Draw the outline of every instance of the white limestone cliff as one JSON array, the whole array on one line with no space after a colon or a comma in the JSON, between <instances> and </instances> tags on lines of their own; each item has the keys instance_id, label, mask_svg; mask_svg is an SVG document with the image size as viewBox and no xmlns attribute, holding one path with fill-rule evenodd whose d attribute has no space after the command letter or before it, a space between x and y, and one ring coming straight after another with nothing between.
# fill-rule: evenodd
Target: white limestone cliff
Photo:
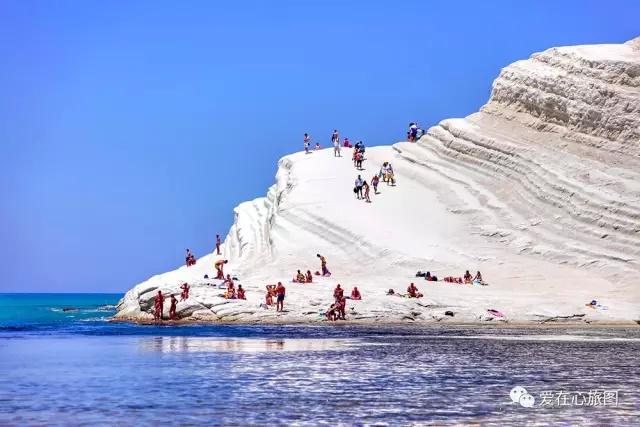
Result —
<instances>
[{"instance_id":1,"label":"white limestone cliff","mask_svg":"<svg viewBox=\"0 0 640 427\"><path fill-rule=\"evenodd\" d=\"M213 276L214 254L199 259L197 265L156 276L130 290L119 304L116 319L143 321L152 319L152 297L158 289L179 294L178 286L185 281L192 285L191 299L178 305L178 318L187 321L303 322L323 321L322 312L331 304L334 285L341 283L347 292L356 284L363 294L363 301L348 301L348 319L361 321L464 322L499 320L487 314L488 307L502 311L511 322L533 322L578 319L591 322L622 322L640 319L640 38L621 44L553 48L505 67L494 83L490 99L479 112L462 119L448 119L431 128L418 143L403 143L367 149L363 173L353 169L350 150L343 150L343 158L334 158L331 150L294 154L280 159L276 182L265 197L240 204L235 210L235 221L224 243L224 258L231 260L227 268L247 290L247 301L225 300L203 275ZM368 181L385 161L392 161L399 182L395 188L382 185L370 204L357 200L351 190L358 172ZM481 270L489 286L454 285L442 282L427 282L414 276L416 270L428 270L439 276L460 275L466 270ZM327 256L333 276L305 285L289 283L297 269L319 270L316 252ZM263 308L265 284L281 281L287 286L286 313ZM426 296L418 300L384 295L390 287L402 293L412 280ZM593 298L602 305L598 309L584 307Z\"/></svg>"}]
</instances>

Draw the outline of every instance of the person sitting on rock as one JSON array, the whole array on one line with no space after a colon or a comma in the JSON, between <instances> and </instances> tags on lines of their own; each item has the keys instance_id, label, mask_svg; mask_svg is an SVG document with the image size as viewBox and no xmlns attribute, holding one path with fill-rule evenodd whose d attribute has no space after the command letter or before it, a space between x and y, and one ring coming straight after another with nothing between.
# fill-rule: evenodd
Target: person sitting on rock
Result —
<instances>
[{"instance_id":1,"label":"person sitting on rock","mask_svg":"<svg viewBox=\"0 0 640 427\"><path fill-rule=\"evenodd\" d=\"M189 298L189 292L190 286L187 284L189 283L185 283L179 287L182 289L180 302Z\"/></svg>"},{"instance_id":2,"label":"person sitting on rock","mask_svg":"<svg viewBox=\"0 0 640 427\"><path fill-rule=\"evenodd\" d=\"M423 297L423 294L419 292L417 287L416 287L414 283L411 283L409 287L407 289L408 297L411 298L419 298Z\"/></svg>"},{"instance_id":3,"label":"person sitting on rock","mask_svg":"<svg viewBox=\"0 0 640 427\"><path fill-rule=\"evenodd\" d=\"M337 317L337 314L338 304L334 302L330 307L325 314L328 320L333 321L335 321Z\"/></svg>"},{"instance_id":4,"label":"person sitting on rock","mask_svg":"<svg viewBox=\"0 0 640 427\"><path fill-rule=\"evenodd\" d=\"M224 275L223 270L224 264L228 264L228 260L217 260L214 265L217 272L216 280L217 279L224 279Z\"/></svg>"},{"instance_id":5,"label":"person sitting on rock","mask_svg":"<svg viewBox=\"0 0 640 427\"><path fill-rule=\"evenodd\" d=\"M293 280L299 283L305 283L306 281L306 276L299 270L297 270L297 274L295 279Z\"/></svg>"},{"instance_id":6,"label":"person sitting on rock","mask_svg":"<svg viewBox=\"0 0 640 427\"><path fill-rule=\"evenodd\" d=\"M471 284L472 280L472 277L469 271L470 270L466 270L466 271L463 277L465 285L466 284Z\"/></svg>"},{"instance_id":7,"label":"person sitting on rock","mask_svg":"<svg viewBox=\"0 0 640 427\"><path fill-rule=\"evenodd\" d=\"M361 300L362 298L361 294L357 287L354 287L351 293L351 299L356 300Z\"/></svg>"},{"instance_id":8,"label":"person sitting on rock","mask_svg":"<svg viewBox=\"0 0 640 427\"><path fill-rule=\"evenodd\" d=\"M243 289L241 284L238 285L237 294L237 299L241 299L244 300L246 299L245 294L245 293L244 289Z\"/></svg>"},{"instance_id":9,"label":"person sitting on rock","mask_svg":"<svg viewBox=\"0 0 640 427\"><path fill-rule=\"evenodd\" d=\"M175 320L176 316L176 309L178 301L175 297L175 295L171 293L169 316L170 320Z\"/></svg>"},{"instance_id":10,"label":"person sitting on rock","mask_svg":"<svg viewBox=\"0 0 640 427\"><path fill-rule=\"evenodd\" d=\"M312 283L313 281L313 279L312 274L310 270L307 270L306 275L306 283Z\"/></svg>"},{"instance_id":11,"label":"person sitting on rock","mask_svg":"<svg viewBox=\"0 0 640 427\"><path fill-rule=\"evenodd\" d=\"M478 270L475 276L472 281L475 282L479 282L477 283L483 284L484 283L482 277L480 270L479 272Z\"/></svg>"},{"instance_id":12,"label":"person sitting on rock","mask_svg":"<svg viewBox=\"0 0 640 427\"><path fill-rule=\"evenodd\" d=\"M227 290L225 294L225 298L228 299L234 299L236 298L236 294L235 285L233 281L232 280L225 283L227 283Z\"/></svg>"},{"instance_id":13,"label":"person sitting on rock","mask_svg":"<svg viewBox=\"0 0 640 427\"><path fill-rule=\"evenodd\" d=\"M226 277L222 283L228 286L231 284L232 286L234 283L232 278L229 273Z\"/></svg>"}]
</instances>

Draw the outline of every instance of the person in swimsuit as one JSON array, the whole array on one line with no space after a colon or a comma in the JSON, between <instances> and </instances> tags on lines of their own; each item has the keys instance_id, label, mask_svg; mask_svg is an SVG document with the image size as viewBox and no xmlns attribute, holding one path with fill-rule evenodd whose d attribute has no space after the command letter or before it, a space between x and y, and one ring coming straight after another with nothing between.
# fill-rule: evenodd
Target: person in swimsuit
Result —
<instances>
[{"instance_id":1,"label":"person in swimsuit","mask_svg":"<svg viewBox=\"0 0 640 427\"><path fill-rule=\"evenodd\" d=\"M344 293L344 290L342 289L340 284L338 284L334 290L334 291L333 295L336 302L340 301L343 297Z\"/></svg>"},{"instance_id":2,"label":"person in swimsuit","mask_svg":"<svg viewBox=\"0 0 640 427\"><path fill-rule=\"evenodd\" d=\"M161 291L159 289L158 292L155 298L154 303L155 310L154 312L154 316L155 320L162 320L164 297Z\"/></svg>"},{"instance_id":3,"label":"person in swimsuit","mask_svg":"<svg viewBox=\"0 0 640 427\"><path fill-rule=\"evenodd\" d=\"M419 292L417 287L416 287L414 283L411 283L409 287L407 288L407 292L410 298L419 298L423 297L423 294Z\"/></svg>"},{"instance_id":4,"label":"person in swimsuit","mask_svg":"<svg viewBox=\"0 0 640 427\"><path fill-rule=\"evenodd\" d=\"M217 272L216 280L217 279L224 279L224 275L223 270L224 264L228 264L228 260L217 260L214 265Z\"/></svg>"},{"instance_id":5,"label":"person in swimsuit","mask_svg":"<svg viewBox=\"0 0 640 427\"><path fill-rule=\"evenodd\" d=\"M317 257L320 258L321 264L322 277L323 276L330 276L331 274L328 269L327 266L327 262L325 257L320 255L321 254L317 254Z\"/></svg>"},{"instance_id":6,"label":"person in swimsuit","mask_svg":"<svg viewBox=\"0 0 640 427\"><path fill-rule=\"evenodd\" d=\"M370 196L369 197L370 188L369 184L365 181L363 182L364 198L367 203L371 203Z\"/></svg>"},{"instance_id":7,"label":"person in swimsuit","mask_svg":"<svg viewBox=\"0 0 640 427\"><path fill-rule=\"evenodd\" d=\"M221 241L219 234L217 234L216 237L216 249L217 255L221 255L220 249Z\"/></svg>"},{"instance_id":8,"label":"person in swimsuit","mask_svg":"<svg viewBox=\"0 0 640 427\"><path fill-rule=\"evenodd\" d=\"M237 291L237 299L241 299L244 300L246 299L245 294L245 293L244 289L243 289L241 284L239 284Z\"/></svg>"},{"instance_id":9,"label":"person in swimsuit","mask_svg":"<svg viewBox=\"0 0 640 427\"><path fill-rule=\"evenodd\" d=\"M375 195L376 194L378 194L378 187L379 179L378 175L374 175L372 179L371 178L371 183L373 186Z\"/></svg>"},{"instance_id":10,"label":"person in swimsuit","mask_svg":"<svg viewBox=\"0 0 640 427\"><path fill-rule=\"evenodd\" d=\"M313 281L312 274L310 270L307 270L306 275L306 282L308 283L312 283Z\"/></svg>"},{"instance_id":11,"label":"person in swimsuit","mask_svg":"<svg viewBox=\"0 0 640 427\"><path fill-rule=\"evenodd\" d=\"M474 282L477 281L480 283L484 283L483 282L482 276L479 270L476 274L472 281Z\"/></svg>"},{"instance_id":12,"label":"person in swimsuit","mask_svg":"<svg viewBox=\"0 0 640 427\"><path fill-rule=\"evenodd\" d=\"M266 291L265 299L265 303L268 307L269 306L273 305L273 296L275 295L275 291L276 285L266 285L267 293Z\"/></svg>"},{"instance_id":13,"label":"person in swimsuit","mask_svg":"<svg viewBox=\"0 0 640 427\"><path fill-rule=\"evenodd\" d=\"M175 297L175 295L173 294L171 294L170 301L170 309L169 314L170 320L175 320L176 314L176 309L178 301Z\"/></svg>"},{"instance_id":14,"label":"person in swimsuit","mask_svg":"<svg viewBox=\"0 0 640 427\"><path fill-rule=\"evenodd\" d=\"M470 284L472 281L472 277L469 271L470 270L466 270L465 275L464 273L463 279L465 284Z\"/></svg>"},{"instance_id":15,"label":"person in swimsuit","mask_svg":"<svg viewBox=\"0 0 640 427\"><path fill-rule=\"evenodd\" d=\"M306 278L304 274L299 270L297 270L297 274L295 280L296 282L300 283L304 283L306 282Z\"/></svg>"},{"instance_id":16,"label":"person in swimsuit","mask_svg":"<svg viewBox=\"0 0 640 427\"><path fill-rule=\"evenodd\" d=\"M277 304L277 311L283 311L284 300L285 298L285 293L286 289L285 288L281 282L278 282L278 284L276 288Z\"/></svg>"},{"instance_id":17,"label":"person in swimsuit","mask_svg":"<svg viewBox=\"0 0 640 427\"><path fill-rule=\"evenodd\" d=\"M339 318L342 320L346 320L346 298L342 297L341 298L336 304L338 305L337 310L338 308Z\"/></svg>"},{"instance_id":18,"label":"person in swimsuit","mask_svg":"<svg viewBox=\"0 0 640 427\"><path fill-rule=\"evenodd\" d=\"M354 287L351 293L351 299L356 300L361 300L362 298L361 294L357 287Z\"/></svg>"},{"instance_id":19,"label":"person in swimsuit","mask_svg":"<svg viewBox=\"0 0 640 427\"><path fill-rule=\"evenodd\" d=\"M188 283L185 283L179 287L182 289L180 302L181 301L188 299L189 295L189 291L190 287L189 287Z\"/></svg>"}]
</instances>

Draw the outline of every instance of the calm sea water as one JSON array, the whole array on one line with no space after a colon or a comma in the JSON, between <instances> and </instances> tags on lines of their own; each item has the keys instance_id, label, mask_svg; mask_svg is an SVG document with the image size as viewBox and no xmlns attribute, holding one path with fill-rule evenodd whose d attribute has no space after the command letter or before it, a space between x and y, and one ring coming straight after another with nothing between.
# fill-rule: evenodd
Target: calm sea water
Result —
<instances>
[{"instance_id":1,"label":"calm sea water","mask_svg":"<svg viewBox=\"0 0 640 427\"><path fill-rule=\"evenodd\" d=\"M188 326L180 327L140 326L107 322L120 295L0 295L0 425L203 425L276 425L280 424L383 425L429 424L522 425L637 425L640 418L640 329L535 329L401 326L390 327L322 326ZM513 402L509 395L515 386L523 386L536 402L530 409ZM611 399L617 393L617 406Z\"/></svg>"}]
</instances>

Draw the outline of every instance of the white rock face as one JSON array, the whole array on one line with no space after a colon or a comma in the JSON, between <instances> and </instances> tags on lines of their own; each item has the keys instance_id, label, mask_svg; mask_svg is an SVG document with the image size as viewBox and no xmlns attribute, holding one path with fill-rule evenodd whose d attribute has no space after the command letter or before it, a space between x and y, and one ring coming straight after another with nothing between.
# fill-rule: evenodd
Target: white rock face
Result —
<instances>
[{"instance_id":1,"label":"white rock face","mask_svg":"<svg viewBox=\"0 0 640 427\"><path fill-rule=\"evenodd\" d=\"M190 300L178 304L178 318L195 321L300 322L324 321L322 314L331 303L334 285L341 282L348 295L354 285L363 293L363 301L347 301L348 319L361 321L470 322L579 320L609 322L640 320L640 37L624 44L565 47L551 49L505 67L495 81L489 102L477 113L463 119L449 119L430 129L417 144L405 143L367 149L363 172L354 169L350 150L343 149L343 158L335 158L330 149L290 155L280 159L276 182L265 197L240 204L235 210L235 221L225 241L223 256L206 255L193 267L184 267L152 278L129 291L118 306L117 319L144 321L152 319L153 297L158 289L179 294L179 285L187 281L192 287ZM398 182L396 187L380 184L380 194L373 195L371 204L356 199L351 189L358 172L369 182L385 160L393 164ZM230 259L227 270L238 277L247 292L247 301L225 300L204 274L214 277L213 261L222 258ZM481 270L489 286L457 285L415 278L416 270L429 271L438 276L460 276L467 270ZM266 284L281 281L287 286L286 313L262 308ZM333 275L304 285L289 283L297 270L320 270L316 252L326 256ZM426 296L419 300L384 295L390 287L403 294L412 280ZM501 319L486 312L491 307L505 314ZM597 308L584 307L593 298L601 305Z\"/></svg>"}]
</instances>

